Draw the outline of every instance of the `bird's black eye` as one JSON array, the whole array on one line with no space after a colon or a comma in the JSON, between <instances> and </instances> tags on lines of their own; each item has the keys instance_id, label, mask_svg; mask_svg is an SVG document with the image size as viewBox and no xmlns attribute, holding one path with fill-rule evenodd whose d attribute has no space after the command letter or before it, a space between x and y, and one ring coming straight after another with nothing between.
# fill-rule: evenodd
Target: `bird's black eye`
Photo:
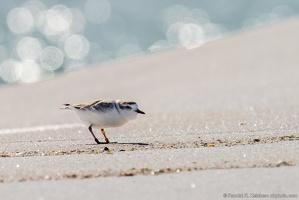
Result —
<instances>
[{"instance_id":1,"label":"bird's black eye","mask_svg":"<svg viewBox=\"0 0 299 200\"><path fill-rule=\"evenodd\" d=\"M121 109L131 110L132 108L129 106L127 106L123 105L125 106L121 105L120 106Z\"/></svg>"}]
</instances>

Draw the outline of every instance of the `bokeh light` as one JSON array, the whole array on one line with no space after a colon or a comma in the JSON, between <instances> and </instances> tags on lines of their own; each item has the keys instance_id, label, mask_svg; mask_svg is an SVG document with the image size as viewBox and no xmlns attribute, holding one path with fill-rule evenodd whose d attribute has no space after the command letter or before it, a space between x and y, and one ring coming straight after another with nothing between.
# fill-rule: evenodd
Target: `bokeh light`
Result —
<instances>
[{"instance_id":1,"label":"bokeh light","mask_svg":"<svg viewBox=\"0 0 299 200\"><path fill-rule=\"evenodd\" d=\"M232 3L228 0L224 0L216 5L211 2L189 0L176 5L169 1L165 2L151 1L144 3L136 1L132 2L100 0L88 0L84 1L78 0L67 1L27 0L18 1L1 1L0 11L0 83L31 83L46 78L54 77L58 73L84 68L97 63L106 62L115 59L130 59L148 53L175 48L181 48L190 49L197 48L212 40L221 38L228 33L239 29L260 26L277 22L298 15L299 9L299 1L260 1L256 0L248 1L240 1Z\"/></svg>"},{"instance_id":2,"label":"bokeh light","mask_svg":"<svg viewBox=\"0 0 299 200\"><path fill-rule=\"evenodd\" d=\"M14 83L18 81L20 79L21 75L21 68L20 63L16 60L12 59L8 59L8 60L3 61L1 65L0 66L0 76L2 79L3 80L8 83Z\"/></svg>"},{"instance_id":3,"label":"bokeh light","mask_svg":"<svg viewBox=\"0 0 299 200\"><path fill-rule=\"evenodd\" d=\"M203 44L203 43L205 39L204 31L202 27L196 24L192 23L186 23L188 24L184 24L183 28L180 31L179 38L180 36L181 44L188 49L196 48L197 47Z\"/></svg>"},{"instance_id":4,"label":"bokeh light","mask_svg":"<svg viewBox=\"0 0 299 200\"><path fill-rule=\"evenodd\" d=\"M63 5L57 5L55 6L54 6L50 9L47 11L46 18L47 24L49 27L51 29L58 32L64 32L68 30L71 24L72 20L72 13L70 10L70 9Z\"/></svg>"},{"instance_id":5,"label":"bokeh light","mask_svg":"<svg viewBox=\"0 0 299 200\"><path fill-rule=\"evenodd\" d=\"M23 83L30 83L38 81L40 78L40 69L38 65L33 61L28 60L20 63L20 72L21 70L19 81Z\"/></svg>"},{"instance_id":6,"label":"bokeh light","mask_svg":"<svg viewBox=\"0 0 299 200\"><path fill-rule=\"evenodd\" d=\"M185 6L181 5L174 5L165 9L162 13L162 28L165 33L168 42L171 46L178 47L183 47L187 49L192 49L200 46L209 40L216 39L222 36L224 31L216 24L210 23L210 17L208 13L200 9L194 8L189 8Z\"/></svg>"},{"instance_id":7,"label":"bokeh light","mask_svg":"<svg viewBox=\"0 0 299 200\"><path fill-rule=\"evenodd\" d=\"M184 24L180 22L176 22L178 23L175 23L169 26L168 30L167 28L166 37L167 39L171 45L176 47L180 47L182 46L180 36L179 38L180 34L180 29L181 31L184 25Z\"/></svg>"},{"instance_id":8,"label":"bokeh light","mask_svg":"<svg viewBox=\"0 0 299 200\"><path fill-rule=\"evenodd\" d=\"M148 51L153 52L164 50L171 48L173 46L166 40L160 40L156 42L148 48Z\"/></svg>"},{"instance_id":9,"label":"bokeh light","mask_svg":"<svg viewBox=\"0 0 299 200\"><path fill-rule=\"evenodd\" d=\"M72 21L70 25L69 29L71 33L83 33L84 31L85 26L86 22L85 17L81 10L75 8L71 8L70 10L72 14Z\"/></svg>"},{"instance_id":10,"label":"bokeh light","mask_svg":"<svg viewBox=\"0 0 299 200\"><path fill-rule=\"evenodd\" d=\"M43 48L42 42L39 40L35 38L29 37L24 37L17 43L17 47L16 48L18 56L23 60L28 60L26 59L35 60L39 55L39 54Z\"/></svg>"},{"instance_id":11,"label":"bokeh light","mask_svg":"<svg viewBox=\"0 0 299 200\"><path fill-rule=\"evenodd\" d=\"M84 36L80 35L72 35L66 39L65 42L64 48L67 56L73 59L82 59L88 54L89 50L89 42Z\"/></svg>"},{"instance_id":12,"label":"bokeh light","mask_svg":"<svg viewBox=\"0 0 299 200\"><path fill-rule=\"evenodd\" d=\"M291 7L284 5L279 5L275 7L274 7L270 13L260 13L255 15L257 16L246 19L243 24L243 28L249 28L262 26L262 25L275 23L288 18L295 16L295 12Z\"/></svg>"},{"instance_id":13,"label":"bokeh light","mask_svg":"<svg viewBox=\"0 0 299 200\"><path fill-rule=\"evenodd\" d=\"M24 8L25 8L30 11L31 14L33 18L34 22L35 29L36 28L38 28L43 25L45 19L44 18L43 13L46 9L45 5L40 1L29 1L24 4Z\"/></svg>"},{"instance_id":14,"label":"bokeh light","mask_svg":"<svg viewBox=\"0 0 299 200\"><path fill-rule=\"evenodd\" d=\"M34 27L34 19L30 11L26 8L13 8L9 13L7 17L7 22L8 26L13 33L20 34L24 34L33 31Z\"/></svg>"},{"instance_id":15,"label":"bokeh light","mask_svg":"<svg viewBox=\"0 0 299 200\"><path fill-rule=\"evenodd\" d=\"M162 13L162 18L164 27L163 27L166 32L170 25L172 25L179 22L182 23L184 23L187 17L189 12L187 7L180 5L172 5L165 9Z\"/></svg>"},{"instance_id":16,"label":"bokeh light","mask_svg":"<svg viewBox=\"0 0 299 200\"><path fill-rule=\"evenodd\" d=\"M191 23L185 24L181 23L177 22L179 23L172 24L169 28L167 32L167 38L170 43L174 46L179 47L181 46L190 49L200 46L204 41L204 30L199 25Z\"/></svg>"},{"instance_id":17,"label":"bokeh light","mask_svg":"<svg viewBox=\"0 0 299 200\"><path fill-rule=\"evenodd\" d=\"M59 48L53 46L49 46L42 50L42 51L39 56L39 60L42 67L47 70L55 70L61 67L62 64L64 59L64 56L62 52Z\"/></svg>"}]
</instances>

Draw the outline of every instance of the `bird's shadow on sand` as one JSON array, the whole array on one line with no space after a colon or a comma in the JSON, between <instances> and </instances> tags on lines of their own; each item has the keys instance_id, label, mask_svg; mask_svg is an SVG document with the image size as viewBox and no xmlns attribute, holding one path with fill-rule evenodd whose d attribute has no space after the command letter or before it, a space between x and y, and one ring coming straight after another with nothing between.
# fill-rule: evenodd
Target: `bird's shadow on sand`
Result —
<instances>
[{"instance_id":1,"label":"bird's shadow on sand","mask_svg":"<svg viewBox=\"0 0 299 200\"><path fill-rule=\"evenodd\" d=\"M135 142L121 143L123 142L118 143L120 142L112 142L108 143L104 142L99 142L101 143L87 144L85 145L100 145L104 144L107 145L114 144L127 145L131 145L146 146L150 144L147 143Z\"/></svg>"}]
</instances>

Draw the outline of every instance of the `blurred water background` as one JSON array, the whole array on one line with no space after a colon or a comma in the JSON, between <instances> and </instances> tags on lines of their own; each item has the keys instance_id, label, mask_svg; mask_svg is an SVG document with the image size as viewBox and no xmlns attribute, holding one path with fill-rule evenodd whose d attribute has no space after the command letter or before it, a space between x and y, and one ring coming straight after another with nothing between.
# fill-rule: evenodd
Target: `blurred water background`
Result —
<instances>
[{"instance_id":1,"label":"blurred water background","mask_svg":"<svg viewBox=\"0 0 299 200\"><path fill-rule=\"evenodd\" d=\"M148 1L129 0L123 1L109 0L42 0L38 1L12 0L0 0L0 84L30 83L53 77L58 73L87 68L95 64L115 60L126 60L138 56L171 48L183 48L190 49L198 47L208 41L218 39L232 32L274 23L296 16L299 12L299 0L190 0L180 1L176 0Z\"/></svg>"}]
</instances>

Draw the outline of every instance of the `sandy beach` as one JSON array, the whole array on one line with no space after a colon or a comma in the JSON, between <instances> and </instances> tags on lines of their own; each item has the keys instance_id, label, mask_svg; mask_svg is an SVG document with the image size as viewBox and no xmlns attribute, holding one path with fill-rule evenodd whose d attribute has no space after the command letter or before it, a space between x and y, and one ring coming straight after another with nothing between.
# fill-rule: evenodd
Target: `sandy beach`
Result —
<instances>
[{"instance_id":1,"label":"sandy beach","mask_svg":"<svg viewBox=\"0 0 299 200\"><path fill-rule=\"evenodd\" d=\"M250 198L260 199L254 194L278 194L295 195L292 199L299 198L299 129L299 55L299 19L295 18L281 23L236 33L191 50L177 49L164 51L125 60L121 60L92 67L83 71L77 71L60 75L53 79L31 84L1 86L0 148L0 199L97 199L101 198L116 199L205 199L225 199L234 198L228 194L248 194ZM96 144L87 128L82 125L74 112L59 109L63 103L79 103L97 99L125 99L137 101L139 106L146 114L120 128L105 129L112 144ZM95 130L99 139L105 142L99 130Z\"/></svg>"}]
</instances>

